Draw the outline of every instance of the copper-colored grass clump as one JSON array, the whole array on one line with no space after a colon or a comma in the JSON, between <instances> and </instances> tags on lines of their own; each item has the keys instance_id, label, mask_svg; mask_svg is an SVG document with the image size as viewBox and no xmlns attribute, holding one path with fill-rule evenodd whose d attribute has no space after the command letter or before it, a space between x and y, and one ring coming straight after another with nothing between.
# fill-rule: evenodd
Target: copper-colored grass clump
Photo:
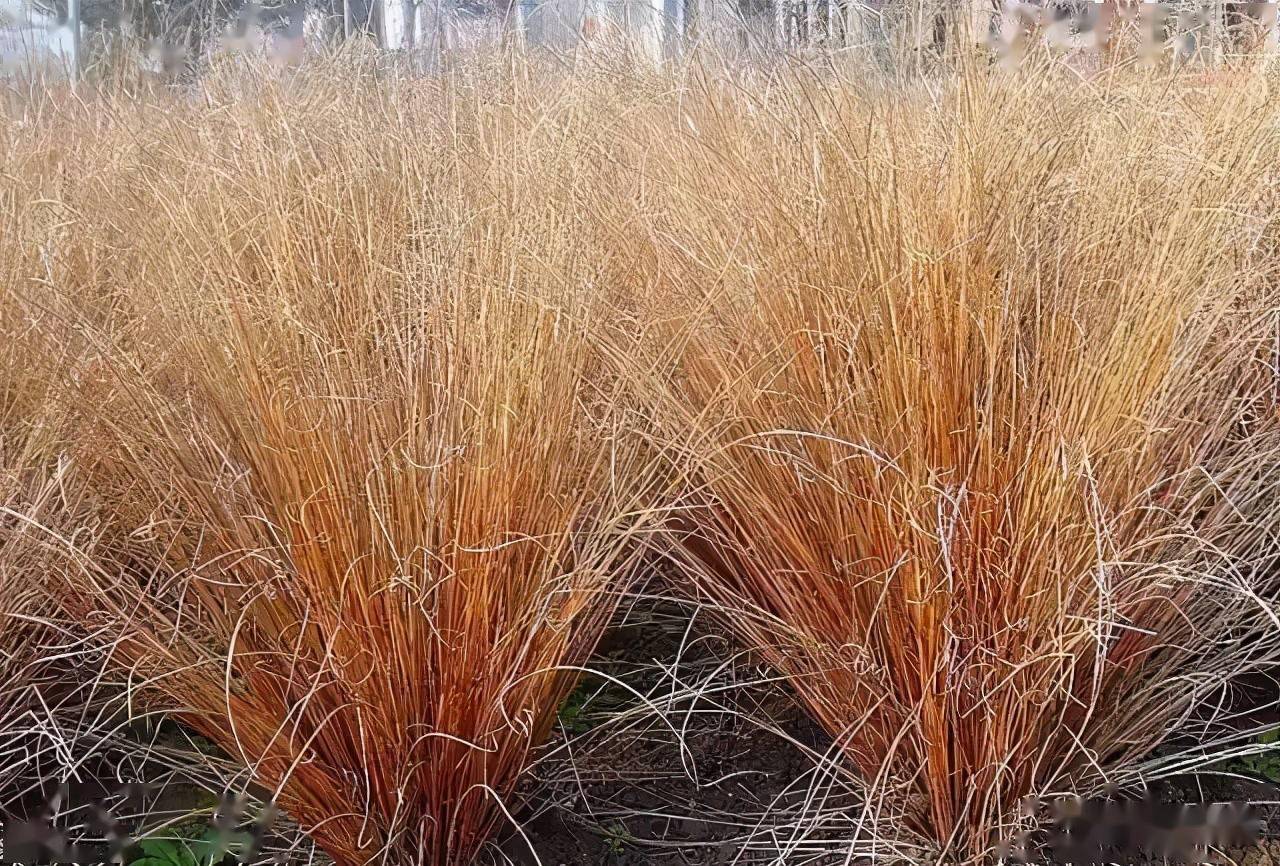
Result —
<instances>
[{"instance_id":1,"label":"copper-colored grass clump","mask_svg":"<svg viewBox=\"0 0 1280 866\"><path fill-rule=\"evenodd\" d=\"M55 565L43 542L43 530L31 522L57 513L61 502L60 469L54 447L56 418L45 403L43 390L37 387L30 391L25 376L17 375L20 365L7 366L22 345L22 336L7 315L0 324L0 344L0 363L16 374L0 376L0 803L10 794L9 784L22 780L38 744L31 742L30 731L44 709L36 691L47 681L47 622L54 610L53 597L43 579L45 571Z\"/></svg>"},{"instance_id":2,"label":"copper-colored grass clump","mask_svg":"<svg viewBox=\"0 0 1280 866\"><path fill-rule=\"evenodd\" d=\"M679 549L705 596L722 608L727 622L786 676L799 699L830 733L868 789L867 824L907 827L952 859L980 858L1010 834L1022 796L1117 780L1233 675L1272 663L1280 630L1274 614L1277 456L1274 161L1277 113L1250 90L1199 94L1133 76L1073 93L1049 74L961 74L939 85L878 94L818 86L804 77L773 92L690 101L682 108L695 135L651 157L669 198L693 212L651 265L671 287L654 314L685 304L654 350L669 442L690 467ZM730 180L698 168L697 156L734 165Z\"/></svg>"},{"instance_id":3,"label":"copper-colored grass clump","mask_svg":"<svg viewBox=\"0 0 1280 866\"><path fill-rule=\"evenodd\" d=\"M613 258L595 253L576 196L585 174L574 161L576 102L529 113L496 90L387 81L368 90L352 74L322 66L287 84L232 72L205 82L202 101L121 102L102 134L131 156L105 177L69 161L59 167L80 210L63 258L120 245L91 277L112 313L88 325L99 358L79 384L88 431L75 445L77 465L100 510L101 544L66 567L64 604L125 673L138 705L174 709L187 724L250 766L252 775L337 863L467 864L519 806L512 794L635 569L652 458L615 432L622 419L618 377L597 345L610 316L592 286L608 281Z\"/></svg>"},{"instance_id":4,"label":"copper-colored grass clump","mask_svg":"<svg viewBox=\"0 0 1280 866\"><path fill-rule=\"evenodd\" d=\"M52 663L58 641L56 596L46 579L62 559L48 544L51 534L68 535L79 532L83 515L79 488L70 477L63 453L70 415L64 384L74 373L77 350L73 342L49 339L62 329L50 326L51 313L22 291L24 281L34 278L40 267L40 248L36 240L50 237L46 226L35 225L28 205L31 190L13 182L0 185L0 307L0 804L7 805L37 773L39 765L58 747L38 735L49 714L75 691L76 679ZM0 167L0 172L22 162L21 156Z\"/></svg>"}]
</instances>

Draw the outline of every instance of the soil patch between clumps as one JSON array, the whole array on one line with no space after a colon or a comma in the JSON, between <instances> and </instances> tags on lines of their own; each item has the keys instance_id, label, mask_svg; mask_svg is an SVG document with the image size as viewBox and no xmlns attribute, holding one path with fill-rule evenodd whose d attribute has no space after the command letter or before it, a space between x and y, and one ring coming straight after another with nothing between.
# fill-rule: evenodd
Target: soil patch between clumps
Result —
<instances>
[{"instance_id":1,"label":"soil patch between clumps","mask_svg":"<svg viewBox=\"0 0 1280 866\"><path fill-rule=\"evenodd\" d=\"M767 812L792 810L814 774L814 755L827 755L831 739L799 709L794 698L765 672L755 678L767 685L743 684L737 694L731 689L716 695L732 712L676 715L682 739L661 723L618 736L579 735L572 758L539 770L537 799L545 805L523 825L524 838L509 838L501 847L502 854L520 864L552 866L668 864L788 863L761 843L770 824ZM669 604L633 609L601 648L595 668L633 684L642 693L663 679L659 662L680 657L687 683L697 681L694 671L710 669L735 651L716 629L689 628L689 611ZM1252 804L1259 841L1206 852L1205 862L1255 866L1280 866L1280 792L1274 784L1222 772L1172 777L1150 785L1149 798L1164 804ZM1155 866L1172 861L1147 852L1124 851L1107 863ZM844 863L846 852L831 844L828 857L808 849L795 860L807 864ZM640 701L616 690L604 716L635 710ZM1045 866L1066 866L1048 845L1039 845L1026 861ZM1054 831L1048 814L1037 832L1042 841ZM589 717L599 695L574 711ZM712 786L698 784L721 779L729 780ZM756 845L745 844L755 830ZM610 722L596 719L604 731Z\"/></svg>"}]
</instances>

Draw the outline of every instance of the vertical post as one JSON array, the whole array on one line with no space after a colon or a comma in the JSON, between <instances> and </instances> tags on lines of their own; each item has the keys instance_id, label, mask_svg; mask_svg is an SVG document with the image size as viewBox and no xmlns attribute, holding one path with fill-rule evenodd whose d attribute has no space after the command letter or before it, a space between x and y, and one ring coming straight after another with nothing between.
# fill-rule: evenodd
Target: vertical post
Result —
<instances>
[{"instance_id":1,"label":"vertical post","mask_svg":"<svg viewBox=\"0 0 1280 866\"><path fill-rule=\"evenodd\" d=\"M869 31L868 10L865 9L861 0L846 0L844 28L842 46L847 47L867 44Z\"/></svg>"},{"instance_id":2,"label":"vertical post","mask_svg":"<svg viewBox=\"0 0 1280 866\"><path fill-rule=\"evenodd\" d=\"M654 64L661 64L664 58L664 37L666 26L666 0L651 0L649 13L650 21L648 25L649 33L651 59Z\"/></svg>"},{"instance_id":3,"label":"vertical post","mask_svg":"<svg viewBox=\"0 0 1280 866\"><path fill-rule=\"evenodd\" d=\"M343 0L343 25L344 39L350 40L353 34L354 26L354 12L352 6L353 0Z\"/></svg>"},{"instance_id":4,"label":"vertical post","mask_svg":"<svg viewBox=\"0 0 1280 866\"><path fill-rule=\"evenodd\" d=\"M965 48L972 48L976 46L985 46L993 15L991 0L972 0L969 4L968 15L961 20L961 36L970 42Z\"/></svg>"},{"instance_id":5,"label":"vertical post","mask_svg":"<svg viewBox=\"0 0 1280 866\"><path fill-rule=\"evenodd\" d=\"M81 44L80 23L81 19L80 0L69 0L67 24L71 33L71 56L70 61L72 82L79 81L81 74Z\"/></svg>"},{"instance_id":6,"label":"vertical post","mask_svg":"<svg viewBox=\"0 0 1280 866\"><path fill-rule=\"evenodd\" d=\"M680 0L680 32L685 44L695 41L698 35L699 15L697 0Z\"/></svg>"},{"instance_id":7,"label":"vertical post","mask_svg":"<svg viewBox=\"0 0 1280 866\"><path fill-rule=\"evenodd\" d=\"M454 41L454 33L453 29L456 19L454 3L443 0L435 0L435 61L438 66L443 67L447 52L452 50Z\"/></svg>"},{"instance_id":8,"label":"vertical post","mask_svg":"<svg viewBox=\"0 0 1280 866\"><path fill-rule=\"evenodd\" d=\"M662 46L661 51L663 58L670 60L679 56L681 48L682 19L680 4L680 0L663 0L662 4L660 29Z\"/></svg>"},{"instance_id":9,"label":"vertical post","mask_svg":"<svg viewBox=\"0 0 1280 866\"><path fill-rule=\"evenodd\" d=\"M446 31L449 21L445 17L445 12L442 0L433 0L430 20L432 33L428 33L428 8L421 1L417 8L417 13L415 17L415 38L420 47L424 43L431 43L435 55L440 56L447 46Z\"/></svg>"},{"instance_id":10,"label":"vertical post","mask_svg":"<svg viewBox=\"0 0 1280 866\"><path fill-rule=\"evenodd\" d=\"M1225 58L1230 48L1228 37L1226 8L1223 0L1215 0L1208 9L1206 27L1210 41L1210 61L1216 68Z\"/></svg>"},{"instance_id":11,"label":"vertical post","mask_svg":"<svg viewBox=\"0 0 1280 866\"><path fill-rule=\"evenodd\" d=\"M517 0L516 6L520 33L526 45L540 44L543 40L543 18L548 10L539 10L538 0Z\"/></svg>"},{"instance_id":12,"label":"vertical post","mask_svg":"<svg viewBox=\"0 0 1280 866\"><path fill-rule=\"evenodd\" d=\"M448 46L446 29L448 25L443 0L424 0L416 5L412 29L414 33L414 40L417 47L415 62L419 68L439 68L443 62L443 53Z\"/></svg>"},{"instance_id":13,"label":"vertical post","mask_svg":"<svg viewBox=\"0 0 1280 866\"><path fill-rule=\"evenodd\" d=\"M394 31L389 25L386 36L388 43L388 48L407 50L413 48L415 40L416 14L416 3L412 0L399 0L399 31ZM389 14L392 9L388 8L383 11Z\"/></svg>"}]
</instances>

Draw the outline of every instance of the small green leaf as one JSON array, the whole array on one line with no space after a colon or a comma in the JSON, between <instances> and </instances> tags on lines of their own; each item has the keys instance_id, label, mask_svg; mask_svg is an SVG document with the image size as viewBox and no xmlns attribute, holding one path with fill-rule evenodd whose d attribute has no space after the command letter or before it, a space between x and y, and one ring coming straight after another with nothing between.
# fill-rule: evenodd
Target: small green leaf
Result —
<instances>
[{"instance_id":1,"label":"small green leaf","mask_svg":"<svg viewBox=\"0 0 1280 866\"><path fill-rule=\"evenodd\" d=\"M252 842L250 834L245 832L226 833L210 826L200 838L192 842L191 846L198 859L198 866L216 866L221 863L229 856L233 855L238 859L250 846Z\"/></svg>"},{"instance_id":2,"label":"small green leaf","mask_svg":"<svg viewBox=\"0 0 1280 866\"><path fill-rule=\"evenodd\" d=\"M146 839L140 841L138 845L142 852L143 856L131 862L130 866L201 866L185 842L167 839Z\"/></svg>"}]
</instances>

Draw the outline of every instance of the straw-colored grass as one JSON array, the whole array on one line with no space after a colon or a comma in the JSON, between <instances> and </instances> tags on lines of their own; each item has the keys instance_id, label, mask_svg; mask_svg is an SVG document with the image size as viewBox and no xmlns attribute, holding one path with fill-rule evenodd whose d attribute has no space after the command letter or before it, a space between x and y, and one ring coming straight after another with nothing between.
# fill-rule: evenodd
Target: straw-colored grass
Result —
<instances>
[{"instance_id":1,"label":"straw-colored grass","mask_svg":"<svg viewBox=\"0 0 1280 866\"><path fill-rule=\"evenodd\" d=\"M954 858L979 857L1008 835L1022 796L1131 778L1134 766L1237 673L1274 667L1280 645L1275 609L1277 439L1275 152L1280 118L1255 89L1196 93L1134 76L1066 93L1048 73L1015 76L960 75L937 86L867 98L800 82L779 98L741 93L687 107L694 142L654 156L670 193L694 212L693 238L659 245L654 269L687 298L688 317L664 328L671 374L657 377L670 442L687 456L691 482L680 547L698 585L737 631L783 673L868 786L867 822L902 823ZM726 172L705 171L694 153Z\"/></svg>"},{"instance_id":2,"label":"straw-colored grass","mask_svg":"<svg viewBox=\"0 0 1280 866\"><path fill-rule=\"evenodd\" d=\"M1083 83L1069 73L965 69L913 84L845 80L838 69L762 72L695 62L683 75L597 67L552 72L504 54L413 82L350 58L273 79L215 69L192 93L54 107L35 122L3 128L27 206L57 201L49 263L21 258L23 292L38 296L50 345L80 345L93 362L54 389L78 402L77 435L64 443L96 511L96 546L64 567L63 605L111 659L138 706L165 706L237 758L338 863L466 863L516 812L515 786L634 571L653 515L669 514L680 588L715 602L729 628L773 665L827 730L866 791L865 840L905 833L949 858L975 860L1011 830L1021 796L1133 777L1139 762L1239 674L1280 661L1274 585L1280 445L1276 397L1276 110L1260 74L1251 88L1196 86L1124 72Z\"/></svg>"},{"instance_id":3,"label":"straw-colored grass","mask_svg":"<svg viewBox=\"0 0 1280 866\"><path fill-rule=\"evenodd\" d=\"M64 165L81 206L74 249L120 244L96 285L116 306L89 341L102 353L100 374L82 385L88 432L74 449L100 505L103 539L96 555L68 568L64 605L109 651L138 706L165 707L248 766L252 775L337 863L468 863L519 806L512 793L632 575L645 517L641 495L655 462L617 432L625 406L596 335L611 313L596 285L607 281L612 261L594 254L586 236L570 127L582 120L570 102L553 125L460 89L441 92L388 81L382 92L331 69L289 86L240 77L257 92L221 100L211 80L207 103L173 103L162 112L127 103L105 134L134 155L120 173L101 180L83 167Z\"/></svg>"},{"instance_id":4,"label":"straw-colored grass","mask_svg":"<svg viewBox=\"0 0 1280 866\"><path fill-rule=\"evenodd\" d=\"M51 429L57 424L43 403L41 389L25 392L26 377L18 374L0 381L0 801L12 793L7 786L24 778L35 755L30 733L34 723L43 716L47 706L40 699L39 688L47 683L48 663L42 643L48 636L47 619L54 614L53 597L43 580L45 571L56 565L28 521L40 517L61 519L60 470ZM28 349L8 320L0 330L7 342L0 350L0 363L16 373L21 369L15 355Z\"/></svg>"},{"instance_id":5,"label":"straw-colored grass","mask_svg":"<svg viewBox=\"0 0 1280 866\"><path fill-rule=\"evenodd\" d=\"M6 786L24 771L29 757L23 735L31 722L25 716L35 702L33 688L41 679L41 661L37 648L43 630L39 621L50 613L52 597L40 580L41 572L50 564L39 557L40 543L31 545L21 516L45 512L56 495L56 443L48 407L52 382L49 368L31 368L31 360L41 343L28 310L22 306L10 288L31 266L31 256L10 239L22 237L17 212L17 193L0 187L0 235L10 241L0 245L0 315L0 684L0 801L11 793Z\"/></svg>"},{"instance_id":6,"label":"straw-colored grass","mask_svg":"<svg viewBox=\"0 0 1280 866\"><path fill-rule=\"evenodd\" d=\"M0 805L19 794L63 743L46 736L55 707L74 696L79 684L72 671L52 665L60 638L56 598L46 577L58 567L59 559L46 542L45 532L78 533L84 513L81 492L71 475L64 448L71 416L65 385L76 372L77 357L74 341L50 340L51 333L62 336L61 326L50 326L51 315L21 289L25 281L36 279L42 265L38 238L49 238L48 226L35 226L20 187L0 187L0 299Z\"/></svg>"}]
</instances>

